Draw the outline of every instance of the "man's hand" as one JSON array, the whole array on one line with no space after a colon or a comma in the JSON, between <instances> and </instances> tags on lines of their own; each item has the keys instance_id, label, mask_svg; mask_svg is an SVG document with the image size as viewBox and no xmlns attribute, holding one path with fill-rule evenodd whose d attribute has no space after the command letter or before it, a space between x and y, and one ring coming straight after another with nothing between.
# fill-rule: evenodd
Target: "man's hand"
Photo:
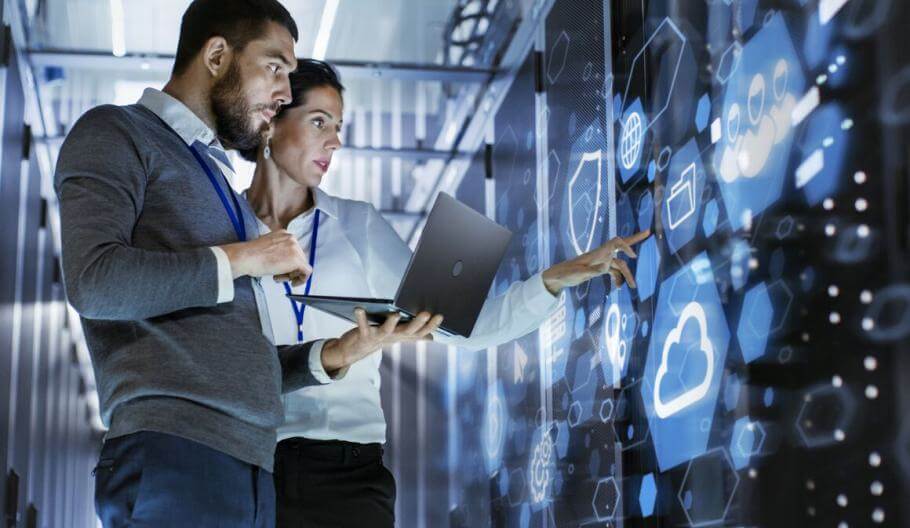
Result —
<instances>
[{"instance_id":1,"label":"man's hand","mask_svg":"<svg viewBox=\"0 0 910 528\"><path fill-rule=\"evenodd\" d=\"M305 283L308 277L312 274L312 270L300 245L294 236L284 229L273 231L254 240L250 241L219 246L227 255L230 260L233 278L244 276L260 277L274 275L277 282L289 281L295 286Z\"/></svg>"},{"instance_id":2,"label":"man's hand","mask_svg":"<svg viewBox=\"0 0 910 528\"><path fill-rule=\"evenodd\" d=\"M627 281L632 288L637 287L633 276L626 262L615 257L621 251L631 258L638 258L631 246L642 241L650 235L650 229L625 238L618 237L614 238L598 248L575 258L555 265L544 271L543 276L544 283L549 292L555 295L559 294L563 288L575 286L591 279L608 273L612 276L614 284L620 286Z\"/></svg>"},{"instance_id":3,"label":"man's hand","mask_svg":"<svg viewBox=\"0 0 910 528\"><path fill-rule=\"evenodd\" d=\"M431 333L438 329L443 320L442 315L432 315L423 311L410 322L399 324L400 315L396 314L389 316L381 326L370 326L364 309L358 308L354 310L358 326L336 339L330 340L324 344L322 351L323 368L332 375L388 345L401 342L409 342L432 339Z\"/></svg>"}]
</instances>

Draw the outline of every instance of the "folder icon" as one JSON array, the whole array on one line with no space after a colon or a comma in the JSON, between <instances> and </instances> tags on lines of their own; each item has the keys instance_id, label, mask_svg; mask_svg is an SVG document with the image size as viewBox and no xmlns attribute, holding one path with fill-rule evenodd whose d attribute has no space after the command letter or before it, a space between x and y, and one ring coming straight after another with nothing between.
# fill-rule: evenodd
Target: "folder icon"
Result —
<instances>
[{"instance_id":1,"label":"folder icon","mask_svg":"<svg viewBox=\"0 0 910 528\"><path fill-rule=\"evenodd\" d=\"M673 230L695 213L695 200L696 166L694 162L685 169L677 182L675 182L671 188L670 194L666 202L667 206L667 214L670 229Z\"/></svg>"}]
</instances>

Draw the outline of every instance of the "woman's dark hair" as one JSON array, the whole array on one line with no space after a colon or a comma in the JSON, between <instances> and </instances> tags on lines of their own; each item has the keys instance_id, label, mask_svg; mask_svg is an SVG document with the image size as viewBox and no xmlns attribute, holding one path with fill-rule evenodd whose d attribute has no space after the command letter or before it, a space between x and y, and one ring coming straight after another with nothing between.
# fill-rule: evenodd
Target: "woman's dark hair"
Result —
<instances>
[{"instance_id":1,"label":"woman's dark hair","mask_svg":"<svg viewBox=\"0 0 910 528\"><path fill-rule=\"evenodd\" d=\"M314 59L300 59L296 70L289 75L292 98L290 103L282 107L282 111L286 109L300 106L305 103L305 96L311 89L326 86L334 88L339 94L343 95L344 87L335 68L328 63ZM282 116L280 111L277 118Z\"/></svg>"},{"instance_id":2,"label":"woman's dark hair","mask_svg":"<svg viewBox=\"0 0 910 528\"><path fill-rule=\"evenodd\" d=\"M341 96L344 91L344 87L335 68L327 62L314 59L300 59L296 70L289 75L292 99L287 105L282 106L274 120L277 121L283 118L287 109L302 106L305 102L306 95L310 90L320 87L333 87ZM255 163L257 157L257 149L239 151L242 158Z\"/></svg>"},{"instance_id":3,"label":"woman's dark hair","mask_svg":"<svg viewBox=\"0 0 910 528\"><path fill-rule=\"evenodd\" d=\"M278 0L194 0L183 15L173 71L174 76L183 73L210 38L221 35L234 49L243 50L247 44L263 35L268 22L274 22L286 28L296 42L299 38L298 27L290 14Z\"/></svg>"}]
</instances>

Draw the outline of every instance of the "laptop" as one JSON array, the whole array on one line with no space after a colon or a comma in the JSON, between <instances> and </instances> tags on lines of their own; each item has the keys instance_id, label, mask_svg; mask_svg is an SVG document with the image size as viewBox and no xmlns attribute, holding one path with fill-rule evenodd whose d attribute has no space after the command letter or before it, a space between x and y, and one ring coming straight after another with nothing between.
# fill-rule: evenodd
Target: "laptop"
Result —
<instances>
[{"instance_id":1,"label":"laptop","mask_svg":"<svg viewBox=\"0 0 910 528\"><path fill-rule=\"evenodd\" d=\"M365 309L369 322L380 325L389 314L401 314L401 322L409 321L422 311L445 316L438 333L450 336L470 336L512 236L511 232L445 193L440 193L428 217L424 230L394 299L379 299L290 294L290 298L313 308L348 320L356 324L354 310L359 307Z\"/></svg>"}]
</instances>

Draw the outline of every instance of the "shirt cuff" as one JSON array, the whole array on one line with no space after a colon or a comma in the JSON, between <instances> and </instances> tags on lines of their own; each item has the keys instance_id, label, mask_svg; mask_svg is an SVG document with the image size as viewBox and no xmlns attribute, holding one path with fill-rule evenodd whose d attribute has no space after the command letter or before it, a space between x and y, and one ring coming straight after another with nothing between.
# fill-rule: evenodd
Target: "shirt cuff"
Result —
<instances>
[{"instance_id":1,"label":"shirt cuff","mask_svg":"<svg viewBox=\"0 0 910 528\"><path fill-rule=\"evenodd\" d=\"M210 247L216 258L218 278L218 292L217 303L219 304L233 301L234 297L234 287L233 274L231 268L230 261L225 251L218 247Z\"/></svg>"},{"instance_id":2,"label":"shirt cuff","mask_svg":"<svg viewBox=\"0 0 910 528\"><path fill-rule=\"evenodd\" d=\"M559 295L553 295L546 287L543 280L542 271L528 279L523 286L522 293L525 308L536 315L546 315L556 308L559 299Z\"/></svg>"},{"instance_id":3,"label":"shirt cuff","mask_svg":"<svg viewBox=\"0 0 910 528\"><path fill-rule=\"evenodd\" d=\"M317 340L311 345L308 362L309 369L314 378L321 384L327 384L343 379L350 367L346 367L339 370L333 378L325 371L322 360L322 350L326 340Z\"/></svg>"}]
</instances>

